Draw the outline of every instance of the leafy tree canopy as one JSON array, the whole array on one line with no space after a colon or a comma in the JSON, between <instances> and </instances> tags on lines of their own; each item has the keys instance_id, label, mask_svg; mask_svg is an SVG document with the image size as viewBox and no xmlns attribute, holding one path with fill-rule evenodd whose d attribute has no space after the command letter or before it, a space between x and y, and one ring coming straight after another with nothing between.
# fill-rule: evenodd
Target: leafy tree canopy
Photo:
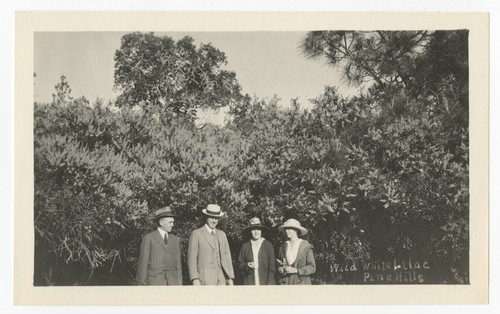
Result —
<instances>
[{"instance_id":1,"label":"leafy tree canopy","mask_svg":"<svg viewBox=\"0 0 500 314\"><path fill-rule=\"evenodd\" d=\"M222 69L227 61L224 53L209 44L202 44L197 48L193 43L193 39L188 36L176 41L167 36L158 36L153 33L132 33L123 36L120 47L115 54L115 88L121 92L117 100L117 105L123 107L139 106L148 111L159 111L176 115L195 116L197 108L217 108L232 104L241 98L240 89L235 73Z\"/></svg>"}]
</instances>

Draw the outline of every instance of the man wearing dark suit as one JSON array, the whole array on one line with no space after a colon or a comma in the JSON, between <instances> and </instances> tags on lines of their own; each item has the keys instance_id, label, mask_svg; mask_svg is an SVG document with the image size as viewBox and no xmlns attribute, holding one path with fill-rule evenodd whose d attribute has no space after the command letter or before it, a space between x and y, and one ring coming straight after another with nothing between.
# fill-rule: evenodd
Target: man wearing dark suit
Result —
<instances>
[{"instance_id":1,"label":"man wearing dark suit","mask_svg":"<svg viewBox=\"0 0 500 314\"><path fill-rule=\"evenodd\" d=\"M233 285L234 273L230 250L226 235L223 231L216 229L219 219L225 215L218 205L210 204L207 208L202 210L207 222L200 228L193 231L189 241L188 256L188 266L190 279L194 285Z\"/></svg>"},{"instance_id":2,"label":"man wearing dark suit","mask_svg":"<svg viewBox=\"0 0 500 314\"><path fill-rule=\"evenodd\" d=\"M179 240L177 237L170 233L174 225L174 214L171 209L167 206L156 211L154 219L158 228L154 231L146 235L141 242L140 253L138 264L138 285L182 285L182 277L181 258Z\"/></svg>"}]
</instances>

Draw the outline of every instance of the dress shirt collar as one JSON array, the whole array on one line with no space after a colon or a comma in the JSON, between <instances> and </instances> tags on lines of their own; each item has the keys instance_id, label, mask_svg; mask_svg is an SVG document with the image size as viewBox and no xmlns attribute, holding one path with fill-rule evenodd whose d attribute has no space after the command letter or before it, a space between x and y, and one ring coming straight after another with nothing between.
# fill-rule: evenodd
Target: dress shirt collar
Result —
<instances>
[{"instance_id":1,"label":"dress shirt collar","mask_svg":"<svg viewBox=\"0 0 500 314\"><path fill-rule=\"evenodd\" d=\"M167 232L161 228L159 227L158 226L158 231L160 232L162 239L166 236L164 235L167 234L167 238L169 237Z\"/></svg>"},{"instance_id":2,"label":"dress shirt collar","mask_svg":"<svg viewBox=\"0 0 500 314\"><path fill-rule=\"evenodd\" d=\"M216 233L216 229L214 228L215 229L211 229L206 223L205 226L207 230L211 235L212 231L213 231L215 235Z\"/></svg>"}]
</instances>

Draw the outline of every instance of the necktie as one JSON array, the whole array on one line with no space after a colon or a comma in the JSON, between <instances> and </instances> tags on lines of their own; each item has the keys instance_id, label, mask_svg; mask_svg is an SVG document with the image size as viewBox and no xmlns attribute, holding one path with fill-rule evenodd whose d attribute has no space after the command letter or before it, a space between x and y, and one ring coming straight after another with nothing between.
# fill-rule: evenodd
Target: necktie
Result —
<instances>
[{"instance_id":1,"label":"necktie","mask_svg":"<svg viewBox=\"0 0 500 314\"><path fill-rule=\"evenodd\" d=\"M169 244L168 243L168 238L167 233L165 233L164 240L165 245Z\"/></svg>"}]
</instances>

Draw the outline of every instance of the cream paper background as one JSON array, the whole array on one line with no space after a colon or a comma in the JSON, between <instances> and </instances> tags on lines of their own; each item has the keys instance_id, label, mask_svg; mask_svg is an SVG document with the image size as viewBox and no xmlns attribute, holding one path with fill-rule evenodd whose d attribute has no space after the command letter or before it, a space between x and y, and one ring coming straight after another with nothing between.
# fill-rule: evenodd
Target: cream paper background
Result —
<instances>
[{"instance_id":1,"label":"cream paper background","mask_svg":"<svg viewBox=\"0 0 500 314\"><path fill-rule=\"evenodd\" d=\"M14 304L25 305L122 305L225 304L475 304L488 302L488 210L489 70L489 15L485 13L364 13L287 12L283 13L217 12L17 12L15 18L15 71L14 146ZM103 286L81 287L33 287L34 237L33 223L33 89L34 31L156 31L303 31L324 29L339 30L370 30L469 29L470 135L470 285L345 285L249 287L244 286L222 287L197 287L189 286L175 287Z\"/></svg>"}]
</instances>

